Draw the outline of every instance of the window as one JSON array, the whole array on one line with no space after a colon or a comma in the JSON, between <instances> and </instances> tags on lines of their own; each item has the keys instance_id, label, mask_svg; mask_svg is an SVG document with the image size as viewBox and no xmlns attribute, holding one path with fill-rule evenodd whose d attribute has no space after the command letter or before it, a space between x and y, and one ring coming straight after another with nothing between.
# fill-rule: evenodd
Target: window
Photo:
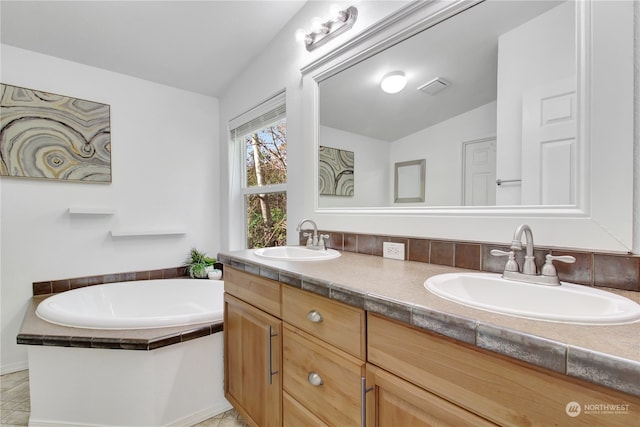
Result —
<instances>
[{"instance_id":1,"label":"window","mask_svg":"<svg viewBox=\"0 0 640 427\"><path fill-rule=\"evenodd\" d=\"M230 122L231 136L235 157L232 161L238 166L232 178L232 193L236 192L235 202L234 210L243 216L243 228L240 232L247 248L254 248L286 245L286 185L287 179L286 156L287 151L286 136L286 113L283 92L257 107Z\"/></svg>"}]
</instances>

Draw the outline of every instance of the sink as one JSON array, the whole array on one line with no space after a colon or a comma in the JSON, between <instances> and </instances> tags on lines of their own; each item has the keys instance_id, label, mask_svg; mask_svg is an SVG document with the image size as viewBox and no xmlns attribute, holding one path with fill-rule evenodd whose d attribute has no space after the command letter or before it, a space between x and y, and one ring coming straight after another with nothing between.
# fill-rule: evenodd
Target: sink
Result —
<instances>
[{"instance_id":1,"label":"sink","mask_svg":"<svg viewBox=\"0 0 640 427\"><path fill-rule=\"evenodd\" d=\"M340 257L341 253L333 249L317 250L308 249L303 246L280 246L276 247L262 248L254 250L255 255L270 259L284 261L315 261L332 259Z\"/></svg>"},{"instance_id":2,"label":"sink","mask_svg":"<svg viewBox=\"0 0 640 427\"><path fill-rule=\"evenodd\" d=\"M427 290L440 297L471 307L492 312L531 319L574 324L606 325L631 323L640 320L640 305L629 299L612 293L580 285L562 282L560 286L548 286L519 282L503 279L500 274L488 273L449 273L431 277L423 284Z\"/></svg>"}]
</instances>

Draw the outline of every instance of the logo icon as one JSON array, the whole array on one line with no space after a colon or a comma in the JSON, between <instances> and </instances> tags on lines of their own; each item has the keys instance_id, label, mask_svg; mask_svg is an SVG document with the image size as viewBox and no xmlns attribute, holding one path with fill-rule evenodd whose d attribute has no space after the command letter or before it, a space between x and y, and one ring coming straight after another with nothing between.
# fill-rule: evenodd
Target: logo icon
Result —
<instances>
[{"instance_id":1,"label":"logo icon","mask_svg":"<svg viewBox=\"0 0 640 427\"><path fill-rule=\"evenodd\" d=\"M566 414L570 417L577 417L581 412L581 406L578 402L572 401L566 405L565 410Z\"/></svg>"}]
</instances>

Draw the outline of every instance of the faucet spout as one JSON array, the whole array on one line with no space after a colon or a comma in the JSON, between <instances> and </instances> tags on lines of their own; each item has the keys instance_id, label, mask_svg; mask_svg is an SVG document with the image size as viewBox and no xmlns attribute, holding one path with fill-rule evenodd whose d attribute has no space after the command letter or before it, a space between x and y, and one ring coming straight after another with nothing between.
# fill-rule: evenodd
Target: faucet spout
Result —
<instances>
[{"instance_id":1,"label":"faucet spout","mask_svg":"<svg viewBox=\"0 0 640 427\"><path fill-rule=\"evenodd\" d=\"M522 271L523 274L533 275L537 275L537 268L535 262L533 237L531 228L526 224L522 224L516 228L510 249L517 250L522 250L522 236L524 233L526 243L525 260Z\"/></svg>"},{"instance_id":2,"label":"faucet spout","mask_svg":"<svg viewBox=\"0 0 640 427\"><path fill-rule=\"evenodd\" d=\"M307 246L317 246L318 244L318 231L316 223L313 220L309 219L302 219L298 224L296 230L298 232L300 232L303 224L308 223L312 225L313 227L313 235L309 236L309 240L307 242Z\"/></svg>"},{"instance_id":3,"label":"faucet spout","mask_svg":"<svg viewBox=\"0 0 640 427\"><path fill-rule=\"evenodd\" d=\"M567 263L571 263L575 262L575 258L571 256L553 255L550 253L546 255L546 260L541 271L541 275L537 275L537 268L535 262L533 237L531 228L527 224L522 224L516 228L510 248L511 252L497 249L490 250L491 255L498 256L509 256L502 277L505 279L550 286L558 286L561 284L557 274L557 271L553 265L553 260ZM522 236L524 233L526 244L525 260L521 273L519 270L514 251L518 250L522 250Z\"/></svg>"},{"instance_id":4,"label":"faucet spout","mask_svg":"<svg viewBox=\"0 0 640 427\"><path fill-rule=\"evenodd\" d=\"M308 238L306 244L306 248L316 250L326 250L326 241L331 238L329 234L318 234L317 224L313 220L307 219L302 219L298 224L296 229L298 233L302 230L302 225L307 222L313 226L313 234L308 232L303 233L303 236Z\"/></svg>"}]
</instances>

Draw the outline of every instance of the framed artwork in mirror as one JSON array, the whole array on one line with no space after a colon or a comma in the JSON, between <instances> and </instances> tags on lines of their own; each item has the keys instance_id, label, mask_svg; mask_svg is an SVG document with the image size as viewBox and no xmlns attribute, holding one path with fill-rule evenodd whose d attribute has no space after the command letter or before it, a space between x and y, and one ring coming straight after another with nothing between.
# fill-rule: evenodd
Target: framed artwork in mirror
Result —
<instances>
[{"instance_id":1,"label":"framed artwork in mirror","mask_svg":"<svg viewBox=\"0 0 640 427\"><path fill-rule=\"evenodd\" d=\"M319 146L319 194L333 196L354 196L354 152L325 146Z\"/></svg>"},{"instance_id":2,"label":"framed artwork in mirror","mask_svg":"<svg viewBox=\"0 0 640 427\"><path fill-rule=\"evenodd\" d=\"M394 184L394 203L412 203L425 201L425 186L426 164L426 159L400 162L395 163Z\"/></svg>"}]
</instances>

